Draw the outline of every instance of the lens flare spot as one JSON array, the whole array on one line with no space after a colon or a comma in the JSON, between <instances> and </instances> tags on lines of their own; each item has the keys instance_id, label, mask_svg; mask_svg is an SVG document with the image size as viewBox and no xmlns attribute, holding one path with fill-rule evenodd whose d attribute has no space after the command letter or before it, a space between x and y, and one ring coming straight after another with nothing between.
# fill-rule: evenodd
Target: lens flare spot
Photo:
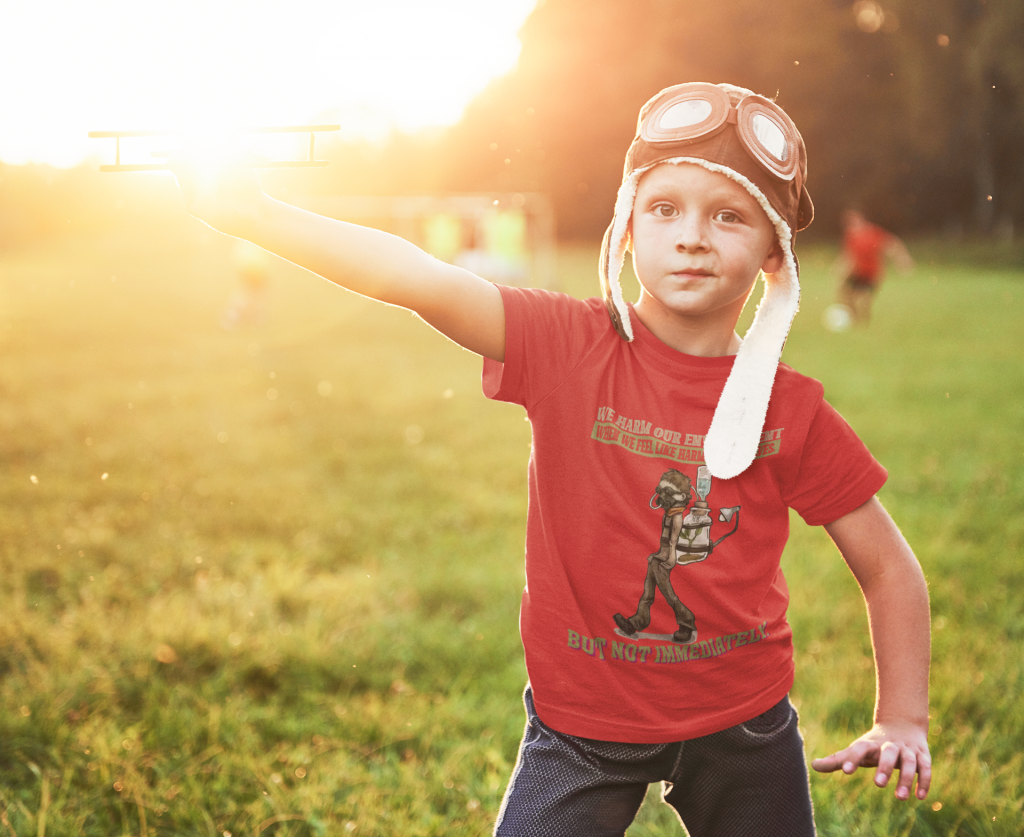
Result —
<instances>
[{"instance_id":1,"label":"lens flare spot","mask_svg":"<svg viewBox=\"0 0 1024 837\"><path fill-rule=\"evenodd\" d=\"M858 0L853 7L856 24L861 31L868 33L878 32L882 27L885 21L885 14L881 6L873 0Z\"/></svg>"},{"instance_id":2,"label":"lens flare spot","mask_svg":"<svg viewBox=\"0 0 1024 837\"><path fill-rule=\"evenodd\" d=\"M159 662L163 664L171 664L177 661L178 656L173 647L167 644L159 644L154 651L154 658Z\"/></svg>"}]
</instances>

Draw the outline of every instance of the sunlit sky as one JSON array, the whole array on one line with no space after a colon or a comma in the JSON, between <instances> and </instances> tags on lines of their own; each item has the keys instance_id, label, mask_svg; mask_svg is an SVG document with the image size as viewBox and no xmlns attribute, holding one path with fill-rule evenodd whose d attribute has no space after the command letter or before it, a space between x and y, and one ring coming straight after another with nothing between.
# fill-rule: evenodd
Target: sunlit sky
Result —
<instances>
[{"instance_id":1,"label":"sunlit sky","mask_svg":"<svg viewBox=\"0 0 1024 837\"><path fill-rule=\"evenodd\" d=\"M2 5L3 44L0 48L0 160L10 164L41 162L70 167L91 155L107 157L106 141L87 139L89 130L155 129L205 125L274 125L327 121L341 123L346 134L381 139L392 127L407 131L456 122L467 104L491 79L512 69L519 55L518 31L537 0L208 0L13 0Z\"/></svg>"}]
</instances>

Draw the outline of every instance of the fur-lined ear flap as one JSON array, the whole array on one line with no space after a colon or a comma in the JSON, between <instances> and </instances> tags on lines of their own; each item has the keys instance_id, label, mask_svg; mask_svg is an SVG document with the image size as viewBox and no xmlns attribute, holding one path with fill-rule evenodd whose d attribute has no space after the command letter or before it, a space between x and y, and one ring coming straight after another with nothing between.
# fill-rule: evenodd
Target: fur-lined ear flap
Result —
<instances>
[{"instance_id":1,"label":"fur-lined ear flap","mask_svg":"<svg viewBox=\"0 0 1024 837\"><path fill-rule=\"evenodd\" d=\"M643 170L638 170L627 176L620 186L617 197L615 212L611 223L606 231L602 245L599 271L603 296L616 330L623 339L631 342L634 338L629 309L623 297L619 278L622 268L628 243L630 239L629 227L638 183Z\"/></svg>"},{"instance_id":2,"label":"fur-lined ear flap","mask_svg":"<svg viewBox=\"0 0 1024 837\"><path fill-rule=\"evenodd\" d=\"M611 223L606 230L603 237L600 254L599 265L599 277L602 296L607 303L611 300L612 294L608 276L609 264L609 250L611 233L615 223L614 217Z\"/></svg>"},{"instance_id":3,"label":"fur-lined ear flap","mask_svg":"<svg viewBox=\"0 0 1024 837\"><path fill-rule=\"evenodd\" d=\"M628 311L624 316L619 310L616 304L610 272L610 242L615 222L615 218L605 232L602 244L599 266L599 276L603 298L614 328L621 338L630 342L632 338L631 330L627 335L625 323L628 323ZM621 300L621 290L619 296Z\"/></svg>"},{"instance_id":4,"label":"fur-lined ear flap","mask_svg":"<svg viewBox=\"0 0 1024 837\"><path fill-rule=\"evenodd\" d=\"M599 275L603 297L613 325L618 335L628 342L633 341L633 334L628 307L623 298L619 279L625 255L625 239L620 218L616 215L607 229L602 244L599 268Z\"/></svg>"},{"instance_id":5,"label":"fur-lined ear flap","mask_svg":"<svg viewBox=\"0 0 1024 837\"><path fill-rule=\"evenodd\" d=\"M753 322L745 336L721 395L704 444L705 461L712 475L721 479L730 479L745 471L755 459L758 450L777 369L789 330L799 306L799 285L795 260L790 250L785 255L784 263L779 271L765 278L766 288Z\"/></svg>"}]
</instances>

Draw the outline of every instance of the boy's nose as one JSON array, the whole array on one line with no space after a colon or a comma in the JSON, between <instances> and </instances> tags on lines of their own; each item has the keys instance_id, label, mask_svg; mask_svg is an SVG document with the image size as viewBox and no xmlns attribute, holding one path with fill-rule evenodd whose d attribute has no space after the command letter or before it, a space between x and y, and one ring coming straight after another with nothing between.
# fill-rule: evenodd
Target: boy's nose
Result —
<instances>
[{"instance_id":1,"label":"boy's nose","mask_svg":"<svg viewBox=\"0 0 1024 837\"><path fill-rule=\"evenodd\" d=\"M676 233L676 249L681 252L699 252L707 249L709 245L706 227L699 218L684 215L679 218Z\"/></svg>"}]
</instances>

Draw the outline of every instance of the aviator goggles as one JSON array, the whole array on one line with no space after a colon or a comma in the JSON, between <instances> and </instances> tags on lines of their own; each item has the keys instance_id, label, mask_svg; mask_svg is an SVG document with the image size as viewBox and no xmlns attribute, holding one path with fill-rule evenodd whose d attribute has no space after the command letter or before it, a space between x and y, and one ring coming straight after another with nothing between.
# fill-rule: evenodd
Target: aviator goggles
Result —
<instances>
[{"instance_id":1,"label":"aviator goggles","mask_svg":"<svg viewBox=\"0 0 1024 837\"><path fill-rule=\"evenodd\" d=\"M689 83L675 95L660 103L651 111L641 125L641 137L653 146L682 144L718 134L729 124L735 125L737 133L749 154L770 173L783 180L792 180L798 173L797 129L786 113L776 103L757 95L748 95L734 107L727 92L715 85L702 83Z\"/></svg>"},{"instance_id":2,"label":"aviator goggles","mask_svg":"<svg viewBox=\"0 0 1024 837\"><path fill-rule=\"evenodd\" d=\"M809 224L813 209L803 187L806 173L805 153L802 138L793 122L781 107L765 97L747 92L738 99L716 84L692 82L666 89L644 107L631 153L627 158L627 172L675 155L692 156L725 165L750 177L777 206L790 224L799 230ZM755 162L757 171L751 171L742 158Z\"/></svg>"}]
</instances>

